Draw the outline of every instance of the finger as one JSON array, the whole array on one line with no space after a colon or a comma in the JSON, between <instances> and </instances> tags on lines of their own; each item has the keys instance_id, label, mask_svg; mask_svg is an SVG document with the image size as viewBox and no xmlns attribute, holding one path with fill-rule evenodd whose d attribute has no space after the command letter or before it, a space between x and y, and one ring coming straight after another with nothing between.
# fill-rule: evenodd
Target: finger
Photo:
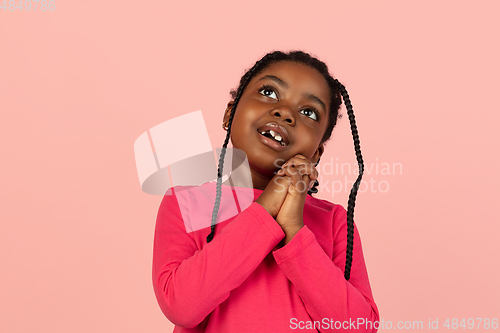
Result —
<instances>
[{"instance_id":1,"label":"finger","mask_svg":"<svg viewBox=\"0 0 500 333\"><path fill-rule=\"evenodd\" d=\"M312 180L317 180L319 175L319 174L316 168L313 166L309 164L305 164L307 165L302 165L296 166L296 168L301 176L308 175L311 181Z\"/></svg>"},{"instance_id":2,"label":"finger","mask_svg":"<svg viewBox=\"0 0 500 333\"><path fill-rule=\"evenodd\" d=\"M304 181L308 189L310 189L315 186L314 185L318 178L318 173L317 171L313 166L311 170L311 168L304 168L302 172L300 172L302 179L303 183Z\"/></svg>"},{"instance_id":3,"label":"finger","mask_svg":"<svg viewBox=\"0 0 500 333\"><path fill-rule=\"evenodd\" d=\"M275 186L274 191L279 193L283 192L285 193L285 197L289 189L289 187L292 181L291 180L289 176L283 175L285 176L277 176L273 181Z\"/></svg>"},{"instance_id":4,"label":"finger","mask_svg":"<svg viewBox=\"0 0 500 333\"><path fill-rule=\"evenodd\" d=\"M304 191L308 191L312 186L310 185L313 184L310 177L308 176L310 175L305 175L303 178L304 184L305 182Z\"/></svg>"},{"instance_id":5,"label":"finger","mask_svg":"<svg viewBox=\"0 0 500 333\"><path fill-rule=\"evenodd\" d=\"M315 167L308 165L301 165L297 167L296 168L303 181L307 184L307 188L310 189L313 187L318 178L319 174Z\"/></svg>"},{"instance_id":6,"label":"finger","mask_svg":"<svg viewBox=\"0 0 500 333\"><path fill-rule=\"evenodd\" d=\"M289 166L285 168L281 170L280 170L282 174L288 176L291 180L291 184L292 184L297 187L299 186L302 188L309 188L309 176L304 173L305 172L300 172L299 168L293 166Z\"/></svg>"},{"instance_id":7,"label":"finger","mask_svg":"<svg viewBox=\"0 0 500 333\"><path fill-rule=\"evenodd\" d=\"M307 159L292 158L290 159L282 165L282 167L295 166L307 164L313 164L309 162L311 161L305 160Z\"/></svg>"},{"instance_id":8,"label":"finger","mask_svg":"<svg viewBox=\"0 0 500 333\"><path fill-rule=\"evenodd\" d=\"M279 175L284 175L293 176L294 174L298 174L302 179L305 175L309 175L310 180L317 180L319 174L318 173L315 167L310 165L311 164L302 164L304 165L292 166L288 166L281 169L276 173Z\"/></svg>"},{"instance_id":9,"label":"finger","mask_svg":"<svg viewBox=\"0 0 500 333\"><path fill-rule=\"evenodd\" d=\"M306 176L299 178L301 179L291 184L290 185L290 189L293 194L294 190L295 192L304 193L308 191L310 187L309 188L309 184L310 184L308 175L304 175Z\"/></svg>"},{"instance_id":10,"label":"finger","mask_svg":"<svg viewBox=\"0 0 500 333\"><path fill-rule=\"evenodd\" d=\"M283 164L282 166L295 165L307 163L313 165L313 164L309 159L304 156L300 154L296 154Z\"/></svg>"},{"instance_id":11,"label":"finger","mask_svg":"<svg viewBox=\"0 0 500 333\"><path fill-rule=\"evenodd\" d=\"M310 165L311 167L315 167L310 163L309 163L305 160L293 160L291 159L289 160L281 166L281 169L284 169L288 167L293 167L306 166Z\"/></svg>"}]
</instances>

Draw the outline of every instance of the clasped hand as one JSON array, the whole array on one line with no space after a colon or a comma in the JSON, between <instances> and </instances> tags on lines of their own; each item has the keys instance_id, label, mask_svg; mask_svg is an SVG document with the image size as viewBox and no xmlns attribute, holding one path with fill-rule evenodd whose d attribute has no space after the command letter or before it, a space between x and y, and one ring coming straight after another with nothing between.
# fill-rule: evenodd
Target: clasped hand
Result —
<instances>
[{"instance_id":1,"label":"clasped hand","mask_svg":"<svg viewBox=\"0 0 500 333\"><path fill-rule=\"evenodd\" d=\"M287 244L293 237L303 226L303 211L307 193L314 182L318 177L318 173L313 163L303 155L297 154L284 163L281 168L272 179L259 197L256 202L263 206L282 228L285 233L285 237L282 245Z\"/></svg>"}]
</instances>

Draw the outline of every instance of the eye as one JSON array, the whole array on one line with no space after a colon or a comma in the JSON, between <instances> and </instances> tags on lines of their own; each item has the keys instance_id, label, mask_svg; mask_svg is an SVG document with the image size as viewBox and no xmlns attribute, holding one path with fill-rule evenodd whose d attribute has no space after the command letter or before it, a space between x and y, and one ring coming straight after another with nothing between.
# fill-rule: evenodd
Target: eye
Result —
<instances>
[{"instance_id":1,"label":"eye","mask_svg":"<svg viewBox=\"0 0 500 333\"><path fill-rule=\"evenodd\" d=\"M268 97L275 99L278 99L277 95L273 86L264 85L259 89L259 93L260 93L265 96ZM273 96L274 94L274 98Z\"/></svg>"},{"instance_id":2,"label":"eye","mask_svg":"<svg viewBox=\"0 0 500 333\"><path fill-rule=\"evenodd\" d=\"M320 120L319 119L317 111L314 109L307 108L300 111L299 112L316 121Z\"/></svg>"}]
</instances>

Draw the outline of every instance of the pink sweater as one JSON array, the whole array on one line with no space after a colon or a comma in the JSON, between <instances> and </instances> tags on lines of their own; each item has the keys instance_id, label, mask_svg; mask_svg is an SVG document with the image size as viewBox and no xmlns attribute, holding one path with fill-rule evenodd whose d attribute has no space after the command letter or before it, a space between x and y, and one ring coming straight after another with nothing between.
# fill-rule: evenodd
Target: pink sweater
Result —
<instances>
[{"instance_id":1,"label":"pink sweater","mask_svg":"<svg viewBox=\"0 0 500 333\"><path fill-rule=\"evenodd\" d=\"M153 255L153 286L160 308L168 319L177 326L173 332L253 332L285 332L298 331L330 332L356 328L357 332L376 332L370 327L378 327L379 314L372 295L363 256L359 233L355 225L353 259L350 281L346 281L343 274L344 270L347 236L346 211L342 206L308 196L304 208L304 225L288 244L279 249L273 250L284 237L282 229L263 207L254 201L263 191L256 189L245 189L254 193L248 207L235 216L217 224L214 240L207 244L206 238L210 231L210 223L215 194L215 181L201 186L204 191L213 195L196 194L179 200L175 194L180 187L174 188L174 195L165 195L159 208L155 233ZM200 216L200 211L204 211L205 227L192 229L182 220L187 218L185 210L181 213L179 201L184 209L186 204L194 216ZM223 185L223 197L231 192L231 188Z\"/></svg>"}]
</instances>

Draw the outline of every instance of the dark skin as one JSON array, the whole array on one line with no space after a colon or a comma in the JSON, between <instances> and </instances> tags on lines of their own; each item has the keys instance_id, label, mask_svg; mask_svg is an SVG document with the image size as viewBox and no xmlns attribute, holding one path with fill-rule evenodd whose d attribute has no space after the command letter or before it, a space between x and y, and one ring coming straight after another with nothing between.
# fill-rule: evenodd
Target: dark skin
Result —
<instances>
[{"instance_id":1,"label":"dark skin","mask_svg":"<svg viewBox=\"0 0 500 333\"><path fill-rule=\"evenodd\" d=\"M314 166L324 152L322 138L327 128L330 100L330 90L324 77L315 69L303 64L284 61L271 65L251 80L242 95L233 119L231 131L231 140L233 147L243 150L247 155L253 187L264 191L255 202L263 206L283 229L285 236L280 245L287 244L303 226L303 210L308 190L319 175ZM262 142L257 129L270 122L274 122L285 127L288 133L288 143L284 149L276 149ZM224 123L228 122L234 101L229 101L224 116ZM266 76L272 76L279 79L274 79Z\"/></svg>"}]
</instances>

